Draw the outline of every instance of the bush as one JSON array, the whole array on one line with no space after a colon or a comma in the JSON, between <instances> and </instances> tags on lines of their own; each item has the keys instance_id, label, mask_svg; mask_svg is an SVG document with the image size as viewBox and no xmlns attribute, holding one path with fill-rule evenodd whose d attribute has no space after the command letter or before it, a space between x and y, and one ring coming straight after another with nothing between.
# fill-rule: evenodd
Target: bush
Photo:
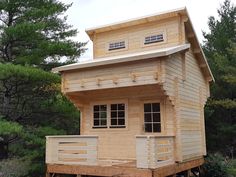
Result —
<instances>
[{"instance_id":1,"label":"bush","mask_svg":"<svg viewBox=\"0 0 236 177\"><path fill-rule=\"evenodd\" d=\"M204 177L228 177L227 172L227 164L224 158L219 154L212 154L207 157L204 165L203 166L204 173Z\"/></svg>"},{"instance_id":2,"label":"bush","mask_svg":"<svg viewBox=\"0 0 236 177\"><path fill-rule=\"evenodd\" d=\"M236 159L232 160L229 161L229 166L227 171L229 175L229 177L236 177Z\"/></svg>"},{"instance_id":3,"label":"bush","mask_svg":"<svg viewBox=\"0 0 236 177\"><path fill-rule=\"evenodd\" d=\"M23 177L27 175L30 167L30 162L26 160L14 158L15 159L9 159L0 161L0 177Z\"/></svg>"}]
</instances>

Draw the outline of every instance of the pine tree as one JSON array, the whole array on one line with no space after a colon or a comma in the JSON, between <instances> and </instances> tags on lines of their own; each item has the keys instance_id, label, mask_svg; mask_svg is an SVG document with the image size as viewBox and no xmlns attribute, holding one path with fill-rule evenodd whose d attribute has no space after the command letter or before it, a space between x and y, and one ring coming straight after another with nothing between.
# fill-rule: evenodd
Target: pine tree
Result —
<instances>
[{"instance_id":1,"label":"pine tree","mask_svg":"<svg viewBox=\"0 0 236 177\"><path fill-rule=\"evenodd\" d=\"M236 153L236 85L236 7L228 0L223 3L218 11L218 19L210 16L208 24L210 31L209 33L204 33L205 40L203 47L207 57L215 79L215 83L212 84L211 89L211 98L208 102L206 109L206 124L207 140L208 150L213 151L220 151L226 155L234 156L232 155Z\"/></svg>"},{"instance_id":2,"label":"pine tree","mask_svg":"<svg viewBox=\"0 0 236 177\"><path fill-rule=\"evenodd\" d=\"M68 101L60 92L60 76L52 73L48 72L53 66L76 62L79 56L85 51L84 47L86 43L72 41L71 38L77 34L77 30L71 28L73 27L67 24L64 14L72 4L67 5L57 0L0 0L0 159L10 157L14 162L18 162L22 159L29 161L30 166L25 169L29 169L27 176L44 176L45 172L45 135L74 134L79 134L79 130L80 114L73 104Z\"/></svg>"},{"instance_id":3,"label":"pine tree","mask_svg":"<svg viewBox=\"0 0 236 177\"><path fill-rule=\"evenodd\" d=\"M66 23L67 18L64 14L72 4L67 5L57 0L0 0L0 62L9 62L17 64L21 64L38 65L50 62L58 62L61 58L63 56L67 57L67 62L75 62L78 57L84 52L84 48L85 43L73 41L69 39L77 34L77 30L71 28L72 26Z\"/></svg>"}]
</instances>

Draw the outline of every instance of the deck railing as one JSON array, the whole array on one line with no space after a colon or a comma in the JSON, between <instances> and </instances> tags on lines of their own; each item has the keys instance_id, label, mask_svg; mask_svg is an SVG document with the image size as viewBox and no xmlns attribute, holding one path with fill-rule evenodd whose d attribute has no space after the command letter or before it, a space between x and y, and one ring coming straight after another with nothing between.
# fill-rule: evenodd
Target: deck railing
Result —
<instances>
[{"instance_id":1,"label":"deck railing","mask_svg":"<svg viewBox=\"0 0 236 177\"><path fill-rule=\"evenodd\" d=\"M67 135L63 136L46 136L46 163L49 164L71 164L92 165L96 165L97 163L97 144L98 136L88 136L82 135L84 136L74 135Z\"/></svg>"},{"instance_id":2,"label":"deck railing","mask_svg":"<svg viewBox=\"0 0 236 177\"><path fill-rule=\"evenodd\" d=\"M137 168L149 168L154 169L156 168L174 163L174 136L168 136L142 135L138 135L140 136L136 136L136 152Z\"/></svg>"}]
</instances>

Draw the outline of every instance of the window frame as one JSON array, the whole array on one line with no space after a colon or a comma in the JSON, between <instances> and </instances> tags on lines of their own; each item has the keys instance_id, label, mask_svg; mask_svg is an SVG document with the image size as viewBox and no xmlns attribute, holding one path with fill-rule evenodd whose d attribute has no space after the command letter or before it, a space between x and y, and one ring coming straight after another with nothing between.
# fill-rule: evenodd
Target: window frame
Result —
<instances>
[{"instance_id":1,"label":"window frame","mask_svg":"<svg viewBox=\"0 0 236 177\"><path fill-rule=\"evenodd\" d=\"M109 51L123 49L127 46L126 45L125 41L121 40L123 41L115 42L110 42L109 45L109 50L108 48ZM114 47L111 47L112 46Z\"/></svg>"},{"instance_id":2,"label":"window frame","mask_svg":"<svg viewBox=\"0 0 236 177\"><path fill-rule=\"evenodd\" d=\"M127 115L126 110L126 104L124 103L112 103L108 105L110 105L110 113L109 111L110 115L110 123L109 128L125 128L126 124L126 113ZM113 119L111 115L113 111L114 113L116 110L117 114L119 114L119 112L124 112L124 125L112 125L111 120L112 122L112 118ZM112 111L111 106L112 104L115 105L113 104L117 104L118 107L119 104L124 104L124 110L119 110L117 106L117 108L117 109ZM116 116L116 120L118 121L119 120L119 116Z\"/></svg>"},{"instance_id":3,"label":"window frame","mask_svg":"<svg viewBox=\"0 0 236 177\"><path fill-rule=\"evenodd\" d=\"M119 131L120 127L122 130L128 128L128 101L126 100L113 100L111 101L97 101L90 104L91 116L91 122L90 120L92 130L99 129L106 130L110 129L110 130L114 129L118 129ZM125 115L124 117L125 121L125 125L121 125L113 126L111 124L111 104L125 104L125 109L124 107ZM98 126L94 126L94 120L93 113L94 115L93 109L94 105L107 105L107 123L106 127Z\"/></svg>"},{"instance_id":4,"label":"window frame","mask_svg":"<svg viewBox=\"0 0 236 177\"><path fill-rule=\"evenodd\" d=\"M165 105L163 100L146 100L142 102L142 123L143 121L142 129L145 135L146 134L159 134L157 135L164 134L165 132ZM159 103L160 105L160 123L161 127L160 125L161 131L159 132L146 132L145 129L145 119L144 115L145 113L144 108L144 104L148 104L146 103Z\"/></svg>"},{"instance_id":5,"label":"window frame","mask_svg":"<svg viewBox=\"0 0 236 177\"><path fill-rule=\"evenodd\" d=\"M147 36L144 38L144 45L148 45L154 43L159 43L164 41L164 37L163 33L160 33L158 34Z\"/></svg>"},{"instance_id":6,"label":"window frame","mask_svg":"<svg viewBox=\"0 0 236 177\"><path fill-rule=\"evenodd\" d=\"M106 42L106 53L120 52L121 51L128 50L128 44L129 46L128 39L126 38L119 38L121 39L117 39L109 41ZM121 42L124 41L125 45L125 47L123 48L121 48L110 50L109 49L110 44L113 43Z\"/></svg>"},{"instance_id":7,"label":"window frame","mask_svg":"<svg viewBox=\"0 0 236 177\"><path fill-rule=\"evenodd\" d=\"M149 33L151 32L147 33L146 33L142 36L141 41L141 46L144 47L150 47L160 45L167 43L167 39L166 30L162 29L164 30L159 30ZM163 36L163 41L158 42L154 42L146 44L145 43L145 38L148 37L158 35L159 35L162 34Z\"/></svg>"},{"instance_id":8,"label":"window frame","mask_svg":"<svg viewBox=\"0 0 236 177\"><path fill-rule=\"evenodd\" d=\"M108 124L108 105L107 104L94 104L92 107L92 119L93 123L92 121L93 127L94 128L107 128ZM98 121L100 122L101 121L100 116L100 112L106 112L106 125L101 125L103 124L99 125L101 124L97 125L94 125L94 119L95 121L94 114L97 113L99 114ZM104 106L105 105L106 107L106 111L102 111L100 110L95 112L94 109L95 106L99 106L100 109L100 106Z\"/></svg>"}]
</instances>

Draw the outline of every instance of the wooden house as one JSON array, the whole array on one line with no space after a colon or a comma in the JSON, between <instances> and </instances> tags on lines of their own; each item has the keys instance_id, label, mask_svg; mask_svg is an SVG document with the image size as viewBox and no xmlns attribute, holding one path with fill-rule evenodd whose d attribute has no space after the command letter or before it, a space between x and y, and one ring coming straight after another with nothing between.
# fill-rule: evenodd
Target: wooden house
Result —
<instances>
[{"instance_id":1,"label":"wooden house","mask_svg":"<svg viewBox=\"0 0 236 177\"><path fill-rule=\"evenodd\" d=\"M61 90L81 112L81 135L46 136L46 153L47 175L56 174L68 174L97 176L146 177L173 176L180 172L188 176L189 170L194 169L202 165L206 151L204 119L204 106L209 95L209 82L214 80L206 59L198 41L188 14L186 8L179 9L112 24L90 29L86 31L93 43L94 60L54 68L53 72L59 72L62 77Z\"/></svg>"}]
</instances>

